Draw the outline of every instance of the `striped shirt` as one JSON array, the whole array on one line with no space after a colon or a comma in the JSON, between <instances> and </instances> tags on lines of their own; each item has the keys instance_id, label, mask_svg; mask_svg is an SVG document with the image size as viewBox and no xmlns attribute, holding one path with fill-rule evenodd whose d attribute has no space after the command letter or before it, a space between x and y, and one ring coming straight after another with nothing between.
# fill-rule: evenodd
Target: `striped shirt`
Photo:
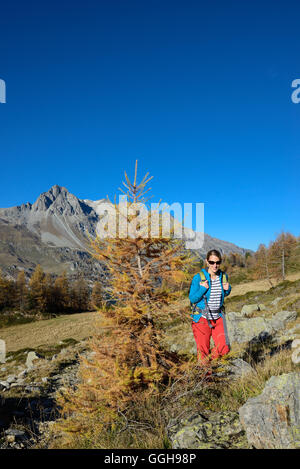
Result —
<instances>
[{"instance_id":1,"label":"striped shirt","mask_svg":"<svg viewBox=\"0 0 300 469\"><path fill-rule=\"evenodd\" d=\"M207 303L210 310L211 314L208 315L208 319L216 319L220 317L220 313L216 311L220 308L221 304L222 290L220 281L220 277L216 277L215 279L211 279L211 286L210 297ZM202 314L207 318L207 313Z\"/></svg>"}]
</instances>

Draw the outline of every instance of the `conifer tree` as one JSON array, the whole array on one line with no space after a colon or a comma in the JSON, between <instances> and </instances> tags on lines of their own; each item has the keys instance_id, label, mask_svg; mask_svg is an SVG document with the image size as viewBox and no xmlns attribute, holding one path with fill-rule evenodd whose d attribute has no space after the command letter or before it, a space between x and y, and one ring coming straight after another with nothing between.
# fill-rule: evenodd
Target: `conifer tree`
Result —
<instances>
[{"instance_id":1,"label":"conifer tree","mask_svg":"<svg viewBox=\"0 0 300 469\"><path fill-rule=\"evenodd\" d=\"M66 312L68 309L70 305L69 300L70 300L69 296L69 292L70 288L69 285L69 281L65 270L61 275L57 277L54 283L54 293L56 305L57 312L61 313L62 312Z\"/></svg>"},{"instance_id":2,"label":"conifer tree","mask_svg":"<svg viewBox=\"0 0 300 469\"><path fill-rule=\"evenodd\" d=\"M269 254L268 250L264 244L260 244L257 251L254 253L255 262L252 268L252 273L255 279L266 279L269 283L272 288L273 284L271 279L270 266L270 261Z\"/></svg>"},{"instance_id":3,"label":"conifer tree","mask_svg":"<svg viewBox=\"0 0 300 469\"><path fill-rule=\"evenodd\" d=\"M282 231L273 242L270 243L269 250L270 268L271 274L274 278L285 280L287 264L292 254L296 247L297 243L296 238L292 235L290 233L286 233Z\"/></svg>"},{"instance_id":4,"label":"conifer tree","mask_svg":"<svg viewBox=\"0 0 300 469\"><path fill-rule=\"evenodd\" d=\"M9 280L5 277L4 276L1 269L0 270L0 310L6 307L12 306L13 304L14 282Z\"/></svg>"},{"instance_id":5,"label":"conifer tree","mask_svg":"<svg viewBox=\"0 0 300 469\"><path fill-rule=\"evenodd\" d=\"M45 275L42 268L40 264L38 264L29 281L29 293L28 291L29 308L33 310L39 314L43 314L46 309L46 298L45 285L44 281Z\"/></svg>"},{"instance_id":6,"label":"conifer tree","mask_svg":"<svg viewBox=\"0 0 300 469\"><path fill-rule=\"evenodd\" d=\"M137 163L136 161L134 183L130 181L125 171L127 195L128 200L127 211L115 202L114 206L117 214L117 228L127 223L129 235L125 237L118 231L115 237L108 232L107 238L103 239L98 236L91 240L91 252L94 257L105 262L110 274L111 295L116 304L110 311L102 310L102 329L96 330L90 345L93 352L93 358L89 360L82 357L80 369L81 383L76 391L67 390L58 397L58 401L62 407L62 415L69 418L61 423L61 430L73 432L84 432L91 428L91 419L96 418L103 428L112 429L118 416L127 412L135 403L144 401L151 396L162 391L179 371L181 363L180 358L162 347L162 323L169 315L169 305L183 294L179 289L162 288L162 283L175 282L179 285L186 277L187 268L194 259L183 248L183 241L175 238L173 228L169 237L163 233L161 218L158 224L158 237L150 237L149 232L153 212L143 212L139 203L146 204L149 199L145 197L147 184L150 180L147 173L141 182L137 184ZM140 211L138 217L134 216L136 209Z\"/></svg>"},{"instance_id":7,"label":"conifer tree","mask_svg":"<svg viewBox=\"0 0 300 469\"><path fill-rule=\"evenodd\" d=\"M96 281L93 286L91 297L91 307L96 309L101 307L103 303L103 289L102 284L98 281Z\"/></svg>"},{"instance_id":8,"label":"conifer tree","mask_svg":"<svg viewBox=\"0 0 300 469\"><path fill-rule=\"evenodd\" d=\"M18 274L16 282L16 305L20 312L24 311L26 308L26 303L27 291L25 274L24 270L21 270Z\"/></svg>"},{"instance_id":9,"label":"conifer tree","mask_svg":"<svg viewBox=\"0 0 300 469\"><path fill-rule=\"evenodd\" d=\"M89 288L82 274L80 274L79 278L74 282L73 289L73 300L72 309L79 312L87 311L89 306Z\"/></svg>"},{"instance_id":10,"label":"conifer tree","mask_svg":"<svg viewBox=\"0 0 300 469\"><path fill-rule=\"evenodd\" d=\"M58 312L57 309L57 305L54 287L53 276L49 273L48 272L45 276L44 281L45 292L46 304L46 310L50 315Z\"/></svg>"},{"instance_id":11,"label":"conifer tree","mask_svg":"<svg viewBox=\"0 0 300 469\"><path fill-rule=\"evenodd\" d=\"M300 271L300 236L298 237L293 237L294 241L291 247L290 255L288 257L286 261L286 265L287 271L291 273Z\"/></svg>"}]
</instances>

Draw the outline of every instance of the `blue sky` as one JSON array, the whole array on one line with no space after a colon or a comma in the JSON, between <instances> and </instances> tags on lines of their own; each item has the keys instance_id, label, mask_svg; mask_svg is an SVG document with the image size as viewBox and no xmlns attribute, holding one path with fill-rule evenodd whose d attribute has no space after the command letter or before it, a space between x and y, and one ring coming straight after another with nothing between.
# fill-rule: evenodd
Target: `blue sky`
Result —
<instances>
[{"instance_id":1,"label":"blue sky","mask_svg":"<svg viewBox=\"0 0 300 469\"><path fill-rule=\"evenodd\" d=\"M152 175L152 201L205 203L205 233L247 248L256 249L260 243L269 243L282 229L300 235L299 208L300 105L292 102L292 81L300 77L300 38L299 25L300 3L295 1L210 1L90 1L12 1L1 4L0 29L0 78L6 81L8 102L0 105L0 144L1 166L0 208L33 201L54 184L62 185L79 198L100 199L108 195L112 200L124 178L124 170L133 178L135 160L138 159L140 180L147 171Z\"/></svg>"}]
</instances>

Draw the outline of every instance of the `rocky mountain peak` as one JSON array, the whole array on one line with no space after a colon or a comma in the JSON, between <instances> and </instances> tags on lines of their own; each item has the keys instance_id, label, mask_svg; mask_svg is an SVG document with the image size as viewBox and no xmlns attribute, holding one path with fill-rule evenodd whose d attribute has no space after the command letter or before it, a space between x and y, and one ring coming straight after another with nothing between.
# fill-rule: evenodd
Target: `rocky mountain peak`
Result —
<instances>
[{"instance_id":1,"label":"rocky mountain peak","mask_svg":"<svg viewBox=\"0 0 300 469\"><path fill-rule=\"evenodd\" d=\"M75 215L88 214L92 209L82 201L72 194L64 187L57 185L53 185L47 192L43 192L32 206L32 212L44 212L48 211L53 214L54 213L68 215Z\"/></svg>"},{"instance_id":2,"label":"rocky mountain peak","mask_svg":"<svg viewBox=\"0 0 300 469\"><path fill-rule=\"evenodd\" d=\"M54 185L46 192L44 192L40 194L36 201L32 206L32 210L35 211L46 211L53 203L60 196L61 200L66 200L69 193L67 189L58 185Z\"/></svg>"}]
</instances>

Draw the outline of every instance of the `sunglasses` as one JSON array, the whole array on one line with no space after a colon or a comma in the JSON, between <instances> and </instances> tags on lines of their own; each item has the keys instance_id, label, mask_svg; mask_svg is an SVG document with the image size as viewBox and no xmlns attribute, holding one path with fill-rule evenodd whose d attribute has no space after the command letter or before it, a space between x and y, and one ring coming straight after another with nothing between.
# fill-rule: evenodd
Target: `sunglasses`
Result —
<instances>
[{"instance_id":1,"label":"sunglasses","mask_svg":"<svg viewBox=\"0 0 300 469\"><path fill-rule=\"evenodd\" d=\"M211 265L217 264L215 265L220 265L221 263L220 259L219 261L215 262L216 261L209 261L207 262Z\"/></svg>"}]
</instances>

